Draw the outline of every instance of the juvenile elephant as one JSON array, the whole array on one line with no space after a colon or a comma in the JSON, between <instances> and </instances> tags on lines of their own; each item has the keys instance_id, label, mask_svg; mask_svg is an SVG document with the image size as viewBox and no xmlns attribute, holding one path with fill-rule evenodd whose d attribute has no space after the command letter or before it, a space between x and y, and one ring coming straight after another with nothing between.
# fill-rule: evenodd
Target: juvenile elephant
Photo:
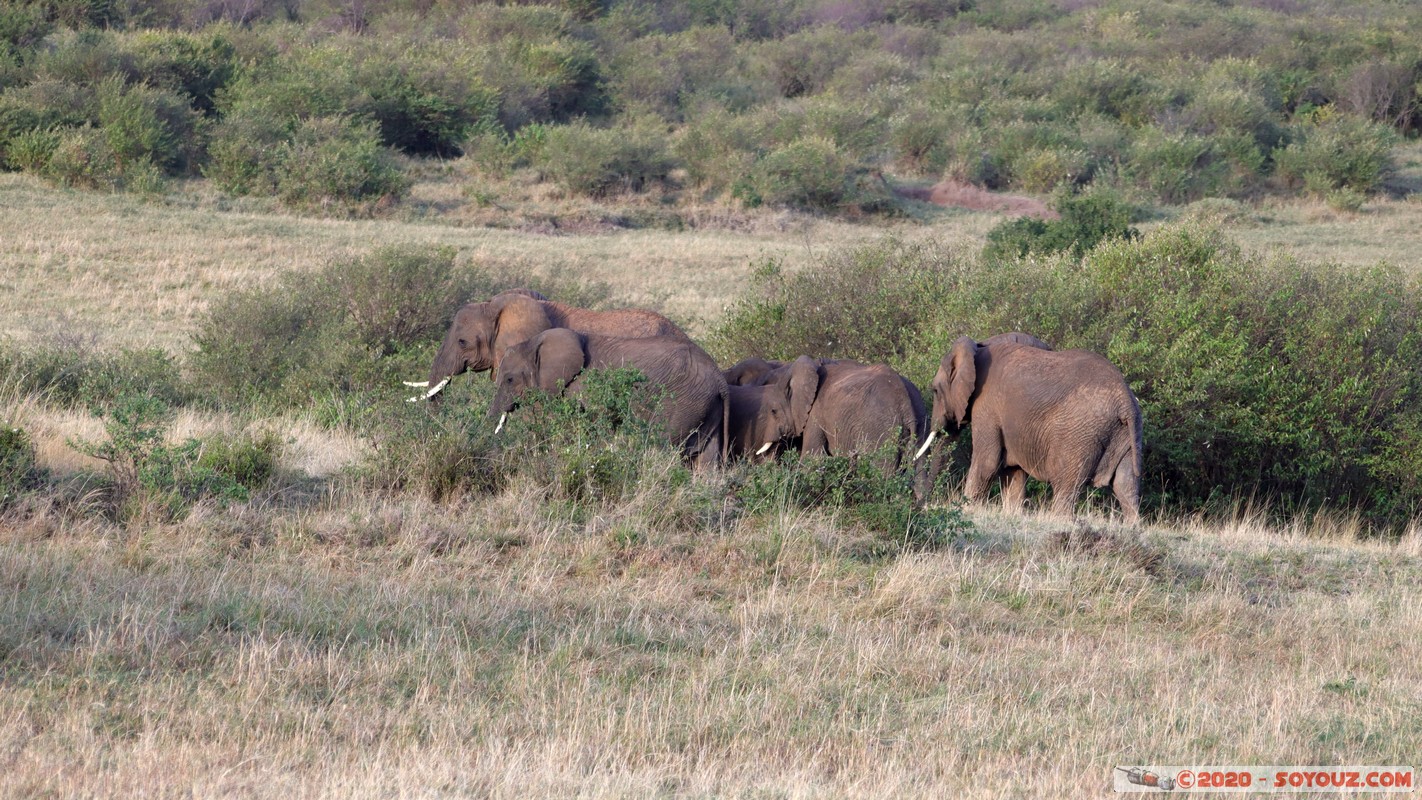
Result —
<instances>
[{"instance_id":1,"label":"juvenile elephant","mask_svg":"<svg viewBox=\"0 0 1422 800\"><path fill-rule=\"evenodd\" d=\"M555 328L566 328L585 333L634 338L661 336L687 337L675 324L661 314L645 309L629 309L598 311L583 309L544 299L542 295L527 289L515 289L497 295L489 301L465 304L457 311L433 362L427 381L408 385L427 387L426 399L432 398L442 390L450 378L466 371L496 370L505 351L543 331Z\"/></svg>"},{"instance_id":2,"label":"juvenile elephant","mask_svg":"<svg viewBox=\"0 0 1422 800\"><path fill-rule=\"evenodd\" d=\"M927 434L925 406L919 390L909 381L885 365L866 365L847 360L821 360L803 356L769 374L764 384L764 414L788 416L793 435L801 437L801 451L808 454L846 455L877 452L886 441L897 441L899 447L884 466L887 470L907 466L914 449Z\"/></svg>"},{"instance_id":3,"label":"juvenile elephant","mask_svg":"<svg viewBox=\"0 0 1422 800\"><path fill-rule=\"evenodd\" d=\"M714 360L692 341L680 336L625 338L578 332L564 328L555 328L537 334L505 351L495 374L497 389L489 411L491 418L512 412L525 392L533 387L552 394L582 390L581 375L585 369L629 367L641 371L651 384L664 392L651 420L661 425L671 443L682 446L683 454L699 467L723 463L726 453L729 405L727 386Z\"/></svg>"},{"instance_id":4,"label":"juvenile elephant","mask_svg":"<svg viewBox=\"0 0 1422 800\"><path fill-rule=\"evenodd\" d=\"M1054 513L1071 515L1082 485L1089 481L1096 487L1111 486L1128 525L1139 521L1139 485L1142 468L1142 422L1138 403L1120 371L1101 355L1081 350L1055 351L998 337L983 344L961 336L943 358L932 385L933 401L929 443L939 430L954 433L971 421L973 449L965 493L973 500L983 500L993 478L1002 475L1004 508L1019 512L1024 504L1027 475L1052 484Z\"/></svg>"},{"instance_id":5,"label":"juvenile elephant","mask_svg":"<svg viewBox=\"0 0 1422 800\"><path fill-rule=\"evenodd\" d=\"M729 384L728 457L774 458L786 444L786 440L795 436L788 413L775 413L766 401L766 387L762 385L747 385ZM783 404L775 408L783 408Z\"/></svg>"}]
</instances>

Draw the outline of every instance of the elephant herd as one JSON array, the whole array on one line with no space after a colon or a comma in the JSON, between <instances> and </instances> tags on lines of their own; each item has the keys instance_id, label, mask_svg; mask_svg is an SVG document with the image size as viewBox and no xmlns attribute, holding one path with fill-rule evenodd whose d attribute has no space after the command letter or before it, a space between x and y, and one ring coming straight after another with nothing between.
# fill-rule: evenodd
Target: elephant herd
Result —
<instances>
[{"instance_id":1,"label":"elephant herd","mask_svg":"<svg viewBox=\"0 0 1422 800\"><path fill-rule=\"evenodd\" d=\"M517 289L459 308L438 350L427 381L409 384L427 389L411 401L435 398L453 377L467 371L491 371L497 388L489 412L500 424L528 389L578 393L584 369L635 367L665 392L652 417L692 463L701 468L740 458L764 459L787 449L824 455L879 454L884 469L913 469L916 494L926 493L944 453L929 454L940 432L955 436L971 421L972 454L965 490L971 500L985 499L993 479L1000 477L1005 508L1022 510L1028 476L1051 484L1054 514L1071 515L1083 485L1110 486L1129 525L1138 522L1143 433L1139 405L1120 371L1102 356L1083 350L1056 351L1036 337L1014 331L979 342L965 336L954 342L933 379L931 411L916 385L885 365L806 356L787 362L748 358L724 370L672 322L656 312L639 309L596 311L567 306L528 289Z\"/></svg>"}]
</instances>

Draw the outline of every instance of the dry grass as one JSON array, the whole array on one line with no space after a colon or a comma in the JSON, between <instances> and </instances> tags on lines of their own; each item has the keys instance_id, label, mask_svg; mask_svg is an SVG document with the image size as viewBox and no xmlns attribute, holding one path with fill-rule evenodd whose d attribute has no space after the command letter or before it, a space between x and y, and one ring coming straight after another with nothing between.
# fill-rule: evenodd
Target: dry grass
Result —
<instances>
[{"instance_id":1,"label":"dry grass","mask_svg":"<svg viewBox=\"0 0 1422 800\"><path fill-rule=\"evenodd\" d=\"M181 525L135 534L108 532L0 539L0 580L19 589L2 600L6 692L0 698L0 744L8 796L350 795L903 797L1080 797L1105 793L1115 763L1406 763L1422 746L1415 687L1422 675L1414 644L1422 634L1422 563L1392 546L1312 542L1259 531L1248 546L1205 532L1095 530L1128 548L1053 545L1062 523L979 514L979 546L877 562L857 562L826 547L835 523L815 513L744 522L694 540L666 531L630 548L588 526L541 516L527 486L487 504L440 507L421 501L332 494L310 511L199 516ZM1129 554L1135 547L1155 553L1152 569Z\"/></svg>"},{"instance_id":2,"label":"dry grass","mask_svg":"<svg viewBox=\"0 0 1422 800\"><path fill-rule=\"evenodd\" d=\"M1005 517L989 506L970 509L978 530L952 549L865 561L833 516L797 511L701 524L670 514L692 489L651 479L631 497L585 516L545 503L541 486L518 482L493 498L436 504L418 497L364 492L341 469L362 459L367 444L303 418L250 421L185 412L177 436L269 425L286 441L282 464L293 482L228 510L203 505L182 523L122 529L86 511L85 495L15 509L0 526L0 797L530 797L1078 797L1106 795L1115 763L1409 764L1422 749L1422 532L1394 544L1358 540L1348 518L1268 526L1258 514L1125 531L1095 517L1080 525L1045 516ZM814 251L889 231L802 218L577 236L465 227L436 220L329 221L284 216L255 205L224 206L195 187L165 203L49 189L12 174L0 178L0 331L31 336L56 320L99 327L105 342L184 348L193 316L216 294L395 239L455 244L472 258L513 258L582 270L631 302L659 302L680 319L713 318L761 254L802 266ZM1294 236L1334 261L1375 260L1351 243L1370 241L1415 270L1418 205L1393 200L1347 221L1245 222L1239 237ZM0 414L26 425L46 467L65 475L92 468L65 440L100 435L100 422L6 387L0 375ZM978 241L998 218L978 213L896 228L896 233ZM415 196L479 220L450 187L432 181ZM1377 221L1398 226L1385 243Z\"/></svg>"}]
</instances>

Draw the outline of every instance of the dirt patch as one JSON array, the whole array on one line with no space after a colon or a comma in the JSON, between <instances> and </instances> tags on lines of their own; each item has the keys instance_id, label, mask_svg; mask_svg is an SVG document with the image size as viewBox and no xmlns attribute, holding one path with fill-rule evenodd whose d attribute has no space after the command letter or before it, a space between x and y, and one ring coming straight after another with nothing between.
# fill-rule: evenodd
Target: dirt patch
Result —
<instances>
[{"instance_id":1,"label":"dirt patch","mask_svg":"<svg viewBox=\"0 0 1422 800\"><path fill-rule=\"evenodd\" d=\"M948 207L966 208L972 210L997 212L1015 216L1030 216L1048 220L1059 219L1059 214L1037 199L1022 196L994 193L971 184L948 180L929 187L900 187L895 190L898 195L906 198Z\"/></svg>"}]
</instances>

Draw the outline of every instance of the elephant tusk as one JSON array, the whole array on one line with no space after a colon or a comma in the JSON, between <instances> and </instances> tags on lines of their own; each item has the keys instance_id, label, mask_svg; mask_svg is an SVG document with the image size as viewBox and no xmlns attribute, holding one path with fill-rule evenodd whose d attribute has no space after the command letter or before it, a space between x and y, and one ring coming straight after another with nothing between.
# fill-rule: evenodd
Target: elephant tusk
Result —
<instances>
[{"instance_id":1,"label":"elephant tusk","mask_svg":"<svg viewBox=\"0 0 1422 800\"><path fill-rule=\"evenodd\" d=\"M427 399L434 397L437 393L438 394L448 383L451 378L447 377L441 381L430 389L424 396Z\"/></svg>"},{"instance_id":2,"label":"elephant tusk","mask_svg":"<svg viewBox=\"0 0 1422 800\"><path fill-rule=\"evenodd\" d=\"M495 436L499 433L504 425L507 417L507 413L502 414L494 432Z\"/></svg>"},{"instance_id":3,"label":"elephant tusk","mask_svg":"<svg viewBox=\"0 0 1422 800\"><path fill-rule=\"evenodd\" d=\"M936 430L929 433L929 435L923 444L914 456L914 460L919 460L929 448L936 437Z\"/></svg>"},{"instance_id":4,"label":"elephant tusk","mask_svg":"<svg viewBox=\"0 0 1422 800\"><path fill-rule=\"evenodd\" d=\"M768 451L775 443L771 441L762 445L755 453L756 456L762 455Z\"/></svg>"},{"instance_id":5,"label":"elephant tusk","mask_svg":"<svg viewBox=\"0 0 1422 800\"><path fill-rule=\"evenodd\" d=\"M416 382L403 381L402 383L407 386L411 387L420 388L428 388L429 384L428 380L424 381Z\"/></svg>"}]
</instances>

